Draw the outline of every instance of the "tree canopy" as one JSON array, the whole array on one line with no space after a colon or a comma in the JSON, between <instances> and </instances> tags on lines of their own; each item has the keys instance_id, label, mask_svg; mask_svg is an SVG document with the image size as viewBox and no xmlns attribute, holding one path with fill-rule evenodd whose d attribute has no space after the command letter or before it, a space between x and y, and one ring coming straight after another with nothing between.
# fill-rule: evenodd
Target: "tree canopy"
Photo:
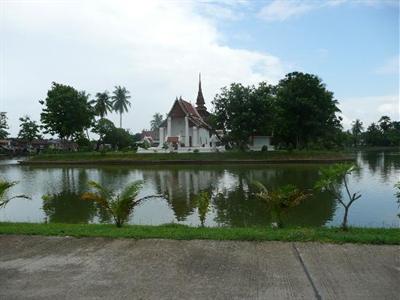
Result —
<instances>
[{"instance_id":1,"label":"tree canopy","mask_svg":"<svg viewBox=\"0 0 400 300\"><path fill-rule=\"evenodd\" d=\"M17 137L30 143L35 139L37 139L41 138L40 131L40 127L36 122L36 121L31 120L29 116L25 116L20 118L19 119L21 123L20 126L20 130Z\"/></svg>"},{"instance_id":2,"label":"tree canopy","mask_svg":"<svg viewBox=\"0 0 400 300\"><path fill-rule=\"evenodd\" d=\"M113 97L112 95L113 103L113 107L114 111L120 114L120 128L122 128L122 115L123 113L128 111L128 105L130 108L131 104L131 103L128 99L132 97L128 94L131 93L124 87L119 86L115 86L115 90L113 92Z\"/></svg>"},{"instance_id":3,"label":"tree canopy","mask_svg":"<svg viewBox=\"0 0 400 300\"><path fill-rule=\"evenodd\" d=\"M273 87L262 81L257 87L253 86L246 86L236 83L231 84L229 88L226 87L222 88L220 93L216 95L213 102L214 108L214 121L217 128L223 129L227 141L232 143L241 148L245 147L250 136L255 134L262 135L271 135L273 125L272 121L273 111Z\"/></svg>"},{"instance_id":4,"label":"tree canopy","mask_svg":"<svg viewBox=\"0 0 400 300\"><path fill-rule=\"evenodd\" d=\"M151 130L156 130L160 127L162 122L163 122L163 115L159 113L155 113L150 123Z\"/></svg>"},{"instance_id":5,"label":"tree canopy","mask_svg":"<svg viewBox=\"0 0 400 300\"><path fill-rule=\"evenodd\" d=\"M2 139L6 138L9 134L7 131L8 127L7 121L7 117L6 112L0 112L0 139Z\"/></svg>"},{"instance_id":6,"label":"tree canopy","mask_svg":"<svg viewBox=\"0 0 400 300\"><path fill-rule=\"evenodd\" d=\"M89 95L82 91L77 91L73 87L53 82L50 90L48 91L46 99L39 101L43 108L41 115L41 121L45 129L45 133L56 134L63 139L70 139L75 135L80 133L91 126L94 115L94 111L90 105L88 98Z\"/></svg>"},{"instance_id":7,"label":"tree canopy","mask_svg":"<svg viewBox=\"0 0 400 300\"><path fill-rule=\"evenodd\" d=\"M108 91L103 91L105 92L100 92L96 94L96 99L90 102L95 105L94 106L95 114L101 118L104 118L108 113L112 111L113 107L112 100L111 102L110 97Z\"/></svg>"},{"instance_id":8,"label":"tree canopy","mask_svg":"<svg viewBox=\"0 0 400 300\"><path fill-rule=\"evenodd\" d=\"M323 143L323 140L329 140L329 135L341 128L340 122L341 120L336 114L340 112L337 106L338 102L334 97L332 92L328 91L321 79L314 75L300 72L288 73L277 85L275 106L276 110L276 114L275 133L279 140L287 145L291 145L297 148L302 148L307 146L309 142L315 142Z\"/></svg>"}]
</instances>

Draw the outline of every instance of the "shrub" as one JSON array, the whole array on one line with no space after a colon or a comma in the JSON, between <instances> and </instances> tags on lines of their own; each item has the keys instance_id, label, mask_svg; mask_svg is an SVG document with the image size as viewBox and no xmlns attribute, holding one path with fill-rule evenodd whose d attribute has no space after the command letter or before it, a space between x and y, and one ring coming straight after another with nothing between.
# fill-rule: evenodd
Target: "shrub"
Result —
<instances>
[{"instance_id":1,"label":"shrub","mask_svg":"<svg viewBox=\"0 0 400 300\"><path fill-rule=\"evenodd\" d=\"M122 227L125 222L126 222L136 206L140 204L145 200L150 198L161 197L157 195L149 196L137 199L137 196L142 186L142 182L138 181L134 182L126 187L120 194L117 194L113 191L105 188L95 181L91 181L87 184L97 192L87 192L82 195L83 200L93 201L97 203L101 207L112 216L114 222L117 227Z\"/></svg>"},{"instance_id":2,"label":"shrub","mask_svg":"<svg viewBox=\"0 0 400 300\"><path fill-rule=\"evenodd\" d=\"M317 190L325 191L329 192L337 201L340 204L344 207L344 214L342 224L342 229L347 231L348 215L349 209L353 202L361 197L361 194L358 192L351 194L348 184L347 176L351 174L357 167L352 164L347 164L339 163L327 167L321 168L320 173L320 180L314 185ZM348 196L349 200L347 203L343 200L343 196L341 190L342 183L344 184L347 196Z\"/></svg>"}]
</instances>

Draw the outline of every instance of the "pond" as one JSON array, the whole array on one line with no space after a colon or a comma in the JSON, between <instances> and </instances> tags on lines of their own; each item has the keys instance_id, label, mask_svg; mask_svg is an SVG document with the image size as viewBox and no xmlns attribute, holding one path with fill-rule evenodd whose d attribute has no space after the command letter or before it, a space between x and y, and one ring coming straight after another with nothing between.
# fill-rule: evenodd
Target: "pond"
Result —
<instances>
[{"instance_id":1,"label":"pond","mask_svg":"<svg viewBox=\"0 0 400 300\"><path fill-rule=\"evenodd\" d=\"M290 183L304 189L311 189L319 177L318 169L323 165L313 164L296 164L208 166L204 165L188 166L54 166L19 166L16 160L0 160L0 178L20 182L10 191L9 195L24 194L29 195L33 200L16 199L0 211L0 221L27 222L100 223L110 221L110 217L101 210L93 203L81 200L80 195L87 190L87 182L92 179L117 192L133 181L142 180L144 184L139 196L161 194L162 198L149 199L135 209L128 223L156 225L174 222L194 226L200 225L198 210L196 206L196 195L203 190L211 195L210 209L205 220L205 226L230 226L234 227L257 226L268 226L274 221L273 215L263 202L254 196L252 182L259 181L269 188L275 188ZM399 227L398 207L393 186L400 178L400 152L359 152L356 161L361 168L350 177L350 188L354 191L360 191L362 195L353 205L350 211L349 220L350 225L368 227ZM344 212L329 194L314 192L312 197L283 216L283 224L291 226L336 226L340 224ZM43 195L52 195L51 201L43 201Z\"/></svg>"}]
</instances>

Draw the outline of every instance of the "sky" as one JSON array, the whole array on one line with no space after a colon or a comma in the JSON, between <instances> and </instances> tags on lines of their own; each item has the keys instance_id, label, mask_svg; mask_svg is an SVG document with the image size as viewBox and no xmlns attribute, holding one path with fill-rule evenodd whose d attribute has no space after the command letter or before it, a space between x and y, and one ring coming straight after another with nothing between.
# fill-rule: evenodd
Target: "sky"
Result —
<instances>
[{"instance_id":1,"label":"sky","mask_svg":"<svg viewBox=\"0 0 400 300\"><path fill-rule=\"evenodd\" d=\"M201 71L203 91L207 107L212 110L211 101L221 88L237 81L246 85L266 81L274 85L288 73L295 71L311 73L320 77L339 102L344 128L348 128L353 120L360 118L366 126L385 115L399 121L399 2L390 0L289 0L285 1L223 0L182 1L154 0L138 1L108 0L42 0L0 0L0 111L7 111L11 135L16 136L19 130L19 117L28 115L35 120L40 120L41 106L38 101L44 99L52 82L66 84L94 95L105 90L112 91L116 85L124 86L131 92L132 108L123 117L123 127L136 132L148 127L153 114L157 112L164 114L168 112L175 98L180 96L194 103L197 95L198 75ZM114 113L108 116L118 125L118 116Z\"/></svg>"}]
</instances>

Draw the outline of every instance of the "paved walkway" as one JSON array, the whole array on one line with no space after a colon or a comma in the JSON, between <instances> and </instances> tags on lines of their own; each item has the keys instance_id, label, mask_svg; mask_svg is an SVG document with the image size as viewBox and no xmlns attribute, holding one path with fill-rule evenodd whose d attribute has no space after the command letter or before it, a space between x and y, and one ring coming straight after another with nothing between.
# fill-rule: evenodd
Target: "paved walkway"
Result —
<instances>
[{"instance_id":1,"label":"paved walkway","mask_svg":"<svg viewBox=\"0 0 400 300\"><path fill-rule=\"evenodd\" d=\"M143 240L121 239L50 237L0 236L0 299L196 299L381 299L399 299L400 286L399 246L340 245L309 243L203 241Z\"/></svg>"}]
</instances>

